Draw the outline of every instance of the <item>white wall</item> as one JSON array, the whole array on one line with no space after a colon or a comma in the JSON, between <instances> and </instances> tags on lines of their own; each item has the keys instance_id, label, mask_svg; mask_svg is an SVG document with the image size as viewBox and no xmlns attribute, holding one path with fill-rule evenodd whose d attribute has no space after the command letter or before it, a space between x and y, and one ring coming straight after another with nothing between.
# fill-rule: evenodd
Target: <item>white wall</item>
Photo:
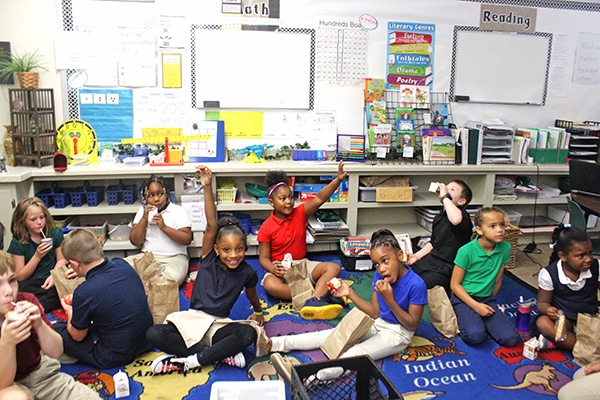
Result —
<instances>
[{"instance_id":1,"label":"white wall","mask_svg":"<svg viewBox=\"0 0 600 400\"><path fill-rule=\"evenodd\" d=\"M54 34L62 22L57 7L58 0L0 0L0 41L10 41L12 51L21 54L37 50L46 57L48 72L40 70L40 87L47 88L55 88L55 101L57 109L62 109L61 84L60 74L54 68ZM10 125L10 112L8 98L8 88L19 88L17 83L13 86L4 84L0 86L0 125ZM4 138L6 131L2 126L0 138ZM62 117L62 113L57 118L57 122ZM1 152L5 155L3 146Z\"/></svg>"},{"instance_id":2,"label":"white wall","mask_svg":"<svg viewBox=\"0 0 600 400\"><path fill-rule=\"evenodd\" d=\"M367 13L377 17L379 28L368 33L368 77L384 78L387 28L387 21L436 23L434 64L434 92L448 92L450 80L453 26L458 25L478 26L480 3L451 0L344 0L281 0L281 25L290 27L317 28L319 20L356 21L359 15ZM53 69L54 63L53 39L57 29L62 29L61 0L0 0L0 41L11 41L13 50L24 52L38 49L48 57L50 72L42 72L40 86L54 88L57 95L57 124L67 118L63 110L66 99L61 98L64 92L60 74ZM471 119L499 118L516 125L539 126L552 125L556 118L578 121L587 120L600 120L600 98L597 85L592 86L569 84L568 98L548 97L545 106L525 106L455 103L451 104L454 122L460 125ZM220 22L220 0L155 0L155 4L89 0L72 0L90 11L90 19L97 25L118 26L125 22L143 24L144 13L179 15L183 12L191 22ZM339 133L362 133L362 87L340 87L318 84L316 88L315 110L336 110ZM570 34L575 41L579 32L600 33L600 13L539 8L536 31ZM0 88L0 125L10 124L7 86L3 84ZM92 23L81 18L74 25ZM216 56L226 57L227 53ZM0 137L5 134L3 128Z\"/></svg>"}]
</instances>

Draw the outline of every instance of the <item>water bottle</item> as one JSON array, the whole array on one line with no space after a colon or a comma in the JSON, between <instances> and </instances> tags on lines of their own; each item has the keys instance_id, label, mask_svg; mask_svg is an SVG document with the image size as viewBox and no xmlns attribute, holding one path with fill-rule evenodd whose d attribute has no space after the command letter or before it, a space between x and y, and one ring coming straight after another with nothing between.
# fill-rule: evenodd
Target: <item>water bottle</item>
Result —
<instances>
[{"instance_id":1,"label":"water bottle","mask_svg":"<svg viewBox=\"0 0 600 400\"><path fill-rule=\"evenodd\" d=\"M535 300L533 299L524 300L520 295L518 308L517 313L516 327L519 332L528 332L529 328L531 309L532 304Z\"/></svg>"}]
</instances>

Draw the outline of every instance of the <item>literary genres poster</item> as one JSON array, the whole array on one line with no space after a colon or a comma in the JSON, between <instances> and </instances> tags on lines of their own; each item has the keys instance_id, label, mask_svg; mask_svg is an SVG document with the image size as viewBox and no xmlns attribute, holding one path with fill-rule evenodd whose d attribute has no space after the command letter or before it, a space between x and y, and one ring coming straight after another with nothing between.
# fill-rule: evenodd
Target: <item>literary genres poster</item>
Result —
<instances>
[{"instance_id":1,"label":"literary genres poster","mask_svg":"<svg viewBox=\"0 0 600 400\"><path fill-rule=\"evenodd\" d=\"M433 59L435 39L435 24L430 24L407 22L388 22L387 66L386 83L386 89L400 90L401 86L428 86L431 90L433 81Z\"/></svg>"}]
</instances>

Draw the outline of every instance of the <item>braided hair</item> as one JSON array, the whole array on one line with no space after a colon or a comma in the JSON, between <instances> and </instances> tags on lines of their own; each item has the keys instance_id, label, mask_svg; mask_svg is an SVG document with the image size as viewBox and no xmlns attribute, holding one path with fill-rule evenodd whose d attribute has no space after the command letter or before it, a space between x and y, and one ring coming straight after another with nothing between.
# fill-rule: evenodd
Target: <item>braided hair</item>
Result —
<instances>
[{"instance_id":1,"label":"braided hair","mask_svg":"<svg viewBox=\"0 0 600 400\"><path fill-rule=\"evenodd\" d=\"M247 242L247 235L238 219L231 217L223 217L218 220L217 227L217 231L215 239L215 243L219 242L221 238L225 235L230 234L236 234L242 237L245 247L246 251L248 247Z\"/></svg>"},{"instance_id":2,"label":"braided hair","mask_svg":"<svg viewBox=\"0 0 600 400\"><path fill-rule=\"evenodd\" d=\"M578 228L573 227L568 223L559 225L553 230L551 248L552 246L552 252L549 259L549 265L559 259L558 253L560 252L567 253L574 243L590 242L590 238L585 232Z\"/></svg>"},{"instance_id":3,"label":"braided hair","mask_svg":"<svg viewBox=\"0 0 600 400\"><path fill-rule=\"evenodd\" d=\"M372 235L370 240L371 244L371 249L382 247L386 247L391 248L395 251L402 250L397 239L391 231L387 229L381 229L376 231Z\"/></svg>"},{"instance_id":4,"label":"braided hair","mask_svg":"<svg viewBox=\"0 0 600 400\"><path fill-rule=\"evenodd\" d=\"M152 174L142 185L140 189L140 194L143 200L147 197L150 184L156 183L162 186L166 200L165 205L165 209L167 207L170 201L168 188L167 183L164 177Z\"/></svg>"}]
</instances>

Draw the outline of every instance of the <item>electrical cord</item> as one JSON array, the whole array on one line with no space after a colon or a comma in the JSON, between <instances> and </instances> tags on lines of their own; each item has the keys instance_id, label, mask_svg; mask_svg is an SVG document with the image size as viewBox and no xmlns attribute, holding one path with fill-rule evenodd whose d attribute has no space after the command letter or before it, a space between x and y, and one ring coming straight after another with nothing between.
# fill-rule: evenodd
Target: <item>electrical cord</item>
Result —
<instances>
[{"instance_id":1,"label":"electrical cord","mask_svg":"<svg viewBox=\"0 0 600 400\"><path fill-rule=\"evenodd\" d=\"M539 191L535 192L534 203L533 220L532 241L522 250L526 253L533 253L537 250L537 245L535 242L536 220L537 208L537 200L539 195ZM539 163L536 162L536 182L535 187L539 190ZM540 253L535 253L538 254Z\"/></svg>"}]
</instances>

